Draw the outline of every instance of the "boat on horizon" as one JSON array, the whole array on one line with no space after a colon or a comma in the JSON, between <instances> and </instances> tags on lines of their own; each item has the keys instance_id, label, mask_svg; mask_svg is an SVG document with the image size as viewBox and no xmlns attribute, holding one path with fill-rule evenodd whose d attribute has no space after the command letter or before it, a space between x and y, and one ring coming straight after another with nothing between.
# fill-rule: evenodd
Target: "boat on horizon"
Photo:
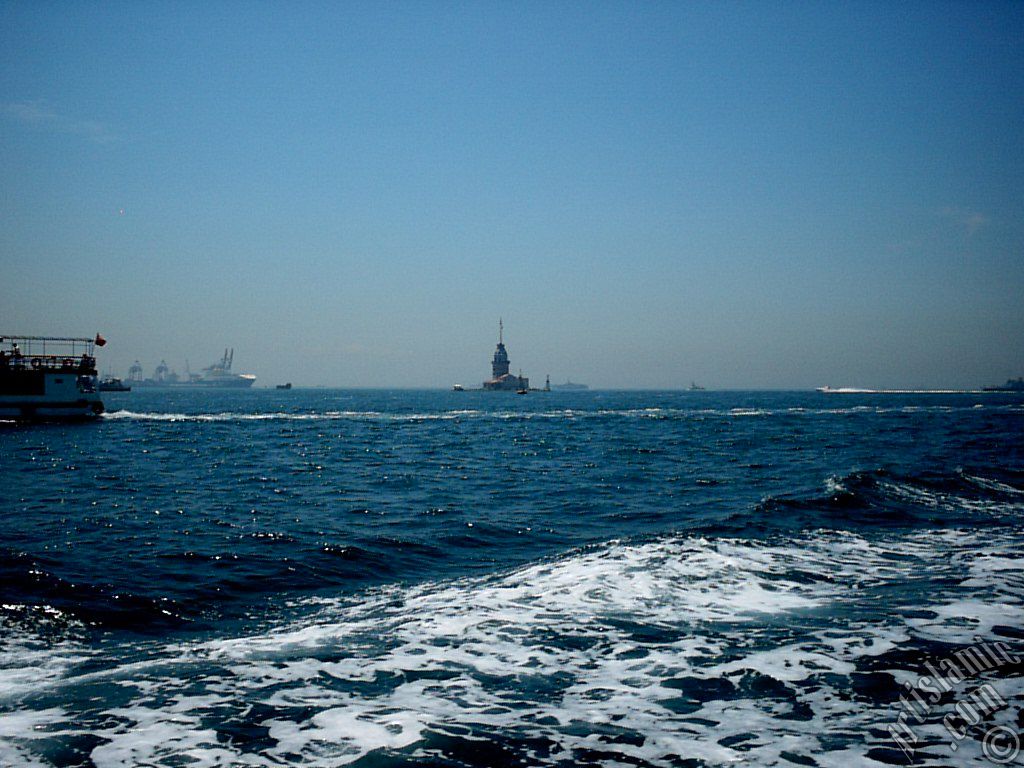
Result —
<instances>
[{"instance_id":1,"label":"boat on horizon","mask_svg":"<svg viewBox=\"0 0 1024 768\"><path fill-rule=\"evenodd\" d=\"M1018 377L1016 380L1012 379L1008 379L1004 385L998 386L986 386L982 387L982 391L989 392L1020 392L1024 393L1024 378Z\"/></svg>"},{"instance_id":2,"label":"boat on horizon","mask_svg":"<svg viewBox=\"0 0 1024 768\"><path fill-rule=\"evenodd\" d=\"M588 390L589 386L585 384L571 382L568 378L564 384L554 384L550 385L551 390L574 391Z\"/></svg>"},{"instance_id":3,"label":"boat on horizon","mask_svg":"<svg viewBox=\"0 0 1024 768\"><path fill-rule=\"evenodd\" d=\"M98 418L105 411L97 382L95 347L105 345L106 341L99 333L94 337L16 336L5 334L0 337L0 419L19 421L84 421Z\"/></svg>"},{"instance_id":4,"label":"boat on horizon","mask_svg":"<svg viewBox=\"0 0 1024 768\"><path fill-rule=\"evenodd\" d=\"M516 391L516 394L520 395L524 395L529 394L528 380L524 379L521 369L520 369L518 378L519 382L519 387Z\"/></svg>"},{"instance_id":5,"label":"boat on horizon","mask_svg":"<svg viewBox=\"0 0 1024 768\"><path fill-rule=\"evenodd\" d=\"M250 388L258 378L252 374L239 374L232 372L234 349L225 349L222 359L203 369L201 373L195 374L187 370L185 378L181 378L178 374L169 368L164 360L155 368L153 378L139 379L134 377L140 375L142 369L137 360L130 370L129 382L136 386L147 388L186 388L201 389Z\"/></svg>"},{"instance_id":6,"label":"boat on horizon","mask_svg":"<svg viewBox=\"0 0 1024 768\"><path fill-rule=\"evenodd\" d=\"M98 385L99 391L122 392L131 392L131 386L127 384L120 378L109 375L101 379Z\"/></svg>"}]
</instances>

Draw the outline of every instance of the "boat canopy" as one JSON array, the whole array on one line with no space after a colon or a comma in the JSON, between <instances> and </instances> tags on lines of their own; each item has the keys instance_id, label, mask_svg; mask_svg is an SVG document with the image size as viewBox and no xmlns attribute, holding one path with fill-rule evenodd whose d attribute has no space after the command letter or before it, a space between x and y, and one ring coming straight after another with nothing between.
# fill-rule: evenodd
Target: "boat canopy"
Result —
<instances>
[{"instance_id":1,"label":"boat canopy","mask_svg":"<svg viewBox=\"0 0 1024 768\"><path fill-rule=\"evenodd\" d=\"M78 337L0 334L0 368L7 370L29 369L67 372L74 371L95 376L95 361L94 350L97 345L101 346L107 342L98 333L95 338Z\"/></svg>"},{"instance_id":2,"label":"boat canopy","mask_svg":"<svg viewBox=\"0 0 1024 768\"><path fill-rule=\"evenodd\" d=\"M0 334L0 345L12 350L16 344L22 355L76 355L85 354L92 356L96 345L102 346L107 342L98 333L94 338L86 337L74 337L7 334Z\"/></svg>"}]
</instances>

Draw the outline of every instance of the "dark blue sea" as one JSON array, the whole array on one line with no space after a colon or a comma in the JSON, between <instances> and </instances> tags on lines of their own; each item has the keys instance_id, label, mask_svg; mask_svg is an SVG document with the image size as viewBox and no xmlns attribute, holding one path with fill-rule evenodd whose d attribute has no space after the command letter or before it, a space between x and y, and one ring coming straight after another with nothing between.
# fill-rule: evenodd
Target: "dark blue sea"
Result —
<instances>
[{"instance_id":1,"label":"dark blue sea","mask_svg":"<svg viewBox=\"0 0 1024 768\"><path fill-rule=\"evenodd\" d=\"M1008 394L903 395L731 392L565 392L514 394L427 391L255 390L243 392L143 391L107 394L108 415L92 425L0 425L0 764L7 766L799 766L984 765L1006 763L1024 721L1024 401ZM967 648L989 660L964 673L936 676Z\"/></svg>"}]
</instances>

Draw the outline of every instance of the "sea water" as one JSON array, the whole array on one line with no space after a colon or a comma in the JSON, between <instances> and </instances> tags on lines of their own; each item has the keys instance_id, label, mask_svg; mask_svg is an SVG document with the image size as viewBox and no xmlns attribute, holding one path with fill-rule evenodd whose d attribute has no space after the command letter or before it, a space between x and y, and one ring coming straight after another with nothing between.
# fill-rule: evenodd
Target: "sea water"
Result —
<instances>
[{"instance_id":1,"label":"sea water","mask_svg":"<svg viewBox=\"0 0 1024 768\"><path fill-rule=\"evenodd\" d=\"M472 392L316 390L221 392L143 391L107 394L107 416L88 425L0 426L0 764L15 766L589 766L794 765L991 764L993 728L1001 729L1004 756L1024 699L1024 537L1024 404L1014 396L702 392L565 392L514 394ZM986 644L1021 656L949 683L939 699L906 703L924 675L957 651ZM956 705L984 682L1002 703L971 724L948 721Z\"/></svg>"}]
</instances>

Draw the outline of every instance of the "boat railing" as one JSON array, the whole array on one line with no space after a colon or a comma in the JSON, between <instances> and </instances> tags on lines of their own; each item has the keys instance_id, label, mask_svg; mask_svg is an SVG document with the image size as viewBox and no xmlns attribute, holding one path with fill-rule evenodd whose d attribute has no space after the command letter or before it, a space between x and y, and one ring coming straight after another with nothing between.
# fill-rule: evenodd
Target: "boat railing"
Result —
<instances>
[{"instance_id":1,"label":"boat railing","mask_svg":"<svg viewBox=\"0 0 1024 768\"><path fill-rule=\"evenodd\" d=\"M23 355L28 356L34 354L43 355L76 357L85 354L92 357L96 344L103 345L107 342L97 334L96 338L0 334L0 348L9 353L13 350L19 350Z\"/></svg>"},{"instance_id":2,"label":"boat railing","mask_svg":"<svg viewBox=\"0 0 1024 768\"><path fill-rule=\"evenodd\" d=\"M60 372L75 373L81 375L96 375L96 362L95 357L85 354L75 357L50 354L25 354L19 353L11 354L4 350L0 350L0 370L40 370L50 372Z\"/></svg>"},{"instance_id":3,"label":"boat railing","mask_svg":"<svg viewBox=\"0 0 1024 768\"><path fill-rule=\"evenodd\" d=\"M96 361L93 350L98 342L106 343L100 338L39 336L0 334L0 369L19 370L37 370L76 373L82 375L96 375Z\"/></svg>"}]
</instances>

